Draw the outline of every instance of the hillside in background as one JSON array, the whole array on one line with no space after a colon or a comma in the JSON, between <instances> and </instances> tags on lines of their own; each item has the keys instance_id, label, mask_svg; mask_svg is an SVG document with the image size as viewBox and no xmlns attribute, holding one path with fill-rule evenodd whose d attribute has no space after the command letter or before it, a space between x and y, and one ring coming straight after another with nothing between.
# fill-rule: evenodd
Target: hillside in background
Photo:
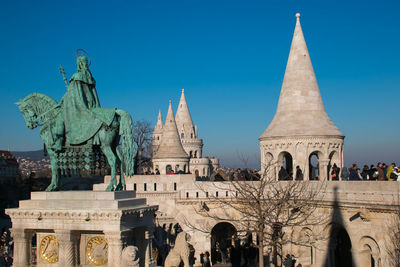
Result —
<instances>
[{"instance_id":1,"label":"hillside in background","mask_svg":"<svg viewBox=\"0 0 400 267\"><path fill-rule=\"evenodd\" d=\"M43 148L42 150L30 151L11 151L11 152L15 157L19 157L27 159L29 158L32 161L38 161L44 159L49 159L49 157L48 156L44 157Z\"/></svg>"}]
</instances>

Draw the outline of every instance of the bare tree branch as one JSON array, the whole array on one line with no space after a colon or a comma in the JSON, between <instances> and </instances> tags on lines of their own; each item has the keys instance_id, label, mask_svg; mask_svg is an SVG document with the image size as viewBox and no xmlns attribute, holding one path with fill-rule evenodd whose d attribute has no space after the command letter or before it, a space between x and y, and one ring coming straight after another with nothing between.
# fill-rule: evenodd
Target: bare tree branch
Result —
<instances>
[{"instance_id":1,"label":"bare tree branch","mask_svg":"<svg viewBox=\"0 0 400 267\"><path fill-rule=\"evenodd\" d=\"M259 260L259 266L263 267L264 246L272 247L273 252L273 260L274 266L279 266L282 246L289 243L302 244L301 240L294 240L289 233L295 228L315 225L325 223L328 218L315 213L324 197L326 183L322 182L302 181L278 181L275 176L275 171L270 170L276 168L276 163L271 163L265 167L261 179L253 172L253 181L198 182L196 184L199 189L206 194L205 202L201 202L200 206L193 207L197 213L214 221L229 221L240 231L244 233L256 233L258 238ZM190 220L186 220L187 226L203 232L211 231L210 226L193 225ZM227 192L221 196L214 192ZM305 246L310 246L308 240Z\"/></svg>"}]
</instances>

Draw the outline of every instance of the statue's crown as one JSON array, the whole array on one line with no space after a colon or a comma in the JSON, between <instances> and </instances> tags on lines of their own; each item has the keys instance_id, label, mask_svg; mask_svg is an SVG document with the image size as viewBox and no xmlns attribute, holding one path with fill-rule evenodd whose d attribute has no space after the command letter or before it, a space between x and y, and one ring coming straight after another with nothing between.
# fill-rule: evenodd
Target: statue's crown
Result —
<instances>
[{"instance_id":1,"label":"statue's crown","mask_svg":"<svg viewBox=\"0 0 400 267\"><path fill-rule=\"evenodd\" d=\"M88 62L88 66L92 65L91 64L91 60L88 53L85 50L81 49L77 49L76 52L77 61L83 59L83 58Z\"/></svg>"}]
</instances>

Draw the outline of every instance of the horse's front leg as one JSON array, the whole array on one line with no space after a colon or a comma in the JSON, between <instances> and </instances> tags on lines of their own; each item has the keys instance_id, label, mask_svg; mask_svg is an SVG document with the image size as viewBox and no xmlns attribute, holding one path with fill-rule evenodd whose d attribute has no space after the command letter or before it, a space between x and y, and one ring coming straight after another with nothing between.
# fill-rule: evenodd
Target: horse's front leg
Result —
<instances>
[{"instance_id":1,"label":"horse's front leg","mask_svg":"<svg viewBox=\"0 0 400 267\"><path fill-rule=\"evenodd\" d=\"M50 185L47 187L45 191L58 191L59 189L59 183L60 171L58 167L57 160L57 154L52 149L48 149L48 152L51 162L52 177Z\"/></svg>"},{"instance_id":2,"label":"horse's front leg","mask_svg":"<svg viewBox=\"0 0 400 267\"><path fill-rule=\"evenodd\" d=\"M117 159L113 151L110 146L103 146L102 144L101 149L102 151L106 157L109 164L111 168L111 179L109 184L106 189L106 191L114 191L117 186L116 172L117 160Z\"/></svg>"}]
</instances>

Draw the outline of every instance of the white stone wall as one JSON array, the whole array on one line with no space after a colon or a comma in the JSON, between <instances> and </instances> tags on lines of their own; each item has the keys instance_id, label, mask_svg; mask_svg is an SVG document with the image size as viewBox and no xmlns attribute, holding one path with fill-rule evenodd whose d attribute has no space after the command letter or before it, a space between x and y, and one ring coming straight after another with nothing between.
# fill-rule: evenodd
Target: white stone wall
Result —
<instances>
[{"instance_id":1,"label":"white stone wall","mask_svg":"<svg viewBox=\"0 0 400 267\"><path fill-rule=\"evenodd\" d=\"M400 189L400 183L394 182L367 181L363 182L353 181L330 181L320 182L314 181L315 186L319 187L321 183L325 183L326 189L321 192L323 196L322 207L317 211L328 219L325 223L308 227L294 228L289 234L294 242L305 234L311 232L311 247L305 247L298 245L286 245L283 249L284 255L290 253L298 257L297 263L302 263L303 266L318 266L325 267L326 256L329 243L329 234L332 225L343 227L348 234L351 242L353 258L356 266L365 266L372 253L376 262L380 260L382 266L390 266L387 261L386 243L388 223L396 210ZM210 250L211 245L209 232L219 222L207 217L203 217L195 210L205 203L211 207L210 200L217 196L221 198L234 195L230 187L230 182L202 182L196 181L195 175L140 175L127 177L127 188L132 190L135 183L137 197L146 197L149 205L160 205L157 214L157 219L161 222L179 223L183 229L192 235L191 243L195 247L197 260L200 253ZM108 183L110 177L106 177L104 185L96 185L97 189L103 189ZM195 224L204 231L193 229L189 224ZM365 250L369 247L370 251Z\"/></svg>"}]
</instances>

